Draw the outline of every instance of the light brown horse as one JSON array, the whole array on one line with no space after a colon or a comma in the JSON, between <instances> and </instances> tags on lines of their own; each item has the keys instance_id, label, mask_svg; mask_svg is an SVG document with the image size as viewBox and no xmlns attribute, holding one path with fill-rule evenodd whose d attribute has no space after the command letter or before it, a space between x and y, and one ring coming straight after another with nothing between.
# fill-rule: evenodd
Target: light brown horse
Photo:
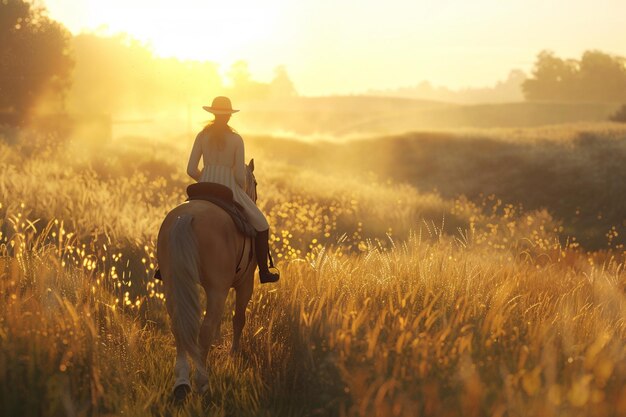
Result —
<instances>
[{"instance_id":1,"label":"light brown horse","mask_svg":"<svg viewBox=\"0 0 626 417\"><path fill-rule=\"evenodd\" d=\"M221 321L225 303L230 287L236 290L236 304L233 319L233 338L232 351L240 349L240 339L245 322L246 307L252 295L256 262L253 253L253 242L239 233L229 215L222 209L210 202L201 200L192 200L179 205L167 214L160 228L157 245L157 257L165 290L166 304L176 345L174 398L181 402L191 390L189 355L195 368L194 381L196 391L203 393L208 389L208 375L205 363L211 345L219 335ZM256 202L256 181L253 174L255 164L252 159L247 166L246 193ZM206 307L203 321L200 325L201 307L198 284L204 289L206 296Z\"/></svg>"}]
</instances>

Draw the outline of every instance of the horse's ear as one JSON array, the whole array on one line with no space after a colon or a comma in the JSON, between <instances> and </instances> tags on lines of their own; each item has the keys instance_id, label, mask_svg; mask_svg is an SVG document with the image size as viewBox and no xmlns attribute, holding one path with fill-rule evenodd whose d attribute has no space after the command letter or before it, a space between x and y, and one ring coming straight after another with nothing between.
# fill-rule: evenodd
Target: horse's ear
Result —
<instances>
[{"instance_id":1,"label":"horse's ear","mask_svg":"<svg viewBox=\"0 0 626 417\"><path fill-rule=\"evenodd\" d=\"M248 162L248 166L251 172L254 172L254 159L251 159L249 163Z\"/></svg>"}]
</instances>

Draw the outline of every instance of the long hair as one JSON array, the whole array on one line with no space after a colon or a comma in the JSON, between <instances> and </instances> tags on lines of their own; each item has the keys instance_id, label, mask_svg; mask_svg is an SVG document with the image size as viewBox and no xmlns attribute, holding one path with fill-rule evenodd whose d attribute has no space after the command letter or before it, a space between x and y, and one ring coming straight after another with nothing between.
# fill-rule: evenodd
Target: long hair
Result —
<instances>
[{"instance_id":1,"label":"long hair","mask_svg":"<svg viewBox=\"0 0 626 417\"><path fill-rule=\"evenodd\" d=\"M218 123L216 119L208 123L203 129L203 133L208 134L209 138L209 143L210 147L220 150L224 149L225 145L225 137L227 132L236 133L236 131L226 123Z\"/></svg>"}]
</instances>

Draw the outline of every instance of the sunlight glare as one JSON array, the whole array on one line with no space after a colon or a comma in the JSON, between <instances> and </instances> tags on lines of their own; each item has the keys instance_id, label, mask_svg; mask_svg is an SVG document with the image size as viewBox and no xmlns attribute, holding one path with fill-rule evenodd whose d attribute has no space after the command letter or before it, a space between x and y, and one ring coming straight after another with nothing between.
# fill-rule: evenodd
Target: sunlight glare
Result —
<instances>
[{"instance_id":1,"label":"sunlight glare","mask_svg":"<svg viewBox=\"0 0 626 417\"><path fill-rule=\"evenodd\" d=\"M279 8L273 3L264 4L260 8L258 3L251 0L232 2L216 2L212 4L199 0L190 0L173 7L171 2L159 1L137 0L131 3L121 0L113 0L106 2L91 0L76 8L71 20L66 22L73 33L96 28L99 33L112 34L123 32L149 45L158 56L186 59L206 60L226 64L248 55L262 42L266 42L274 36L277 26ZM47 3L69 6L72 0L49 0Z\"/></svg>"}]
</instances>

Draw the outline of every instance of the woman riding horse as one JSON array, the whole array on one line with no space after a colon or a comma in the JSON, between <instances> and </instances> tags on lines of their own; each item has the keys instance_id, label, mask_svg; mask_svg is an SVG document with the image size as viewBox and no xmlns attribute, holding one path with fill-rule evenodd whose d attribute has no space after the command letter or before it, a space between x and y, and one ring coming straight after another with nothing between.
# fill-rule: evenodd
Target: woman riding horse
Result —
<instances>
[{"instance_id":1,"label":"woman riding horse","mask_svg":"<svg viewBox=\"0 0 626 417\"><path fill-rule=\"evenodd\" d=\"M157 258L164 286L166 304L176 345L174 397L178 401L184 400L191 388L191 363L195 368L195 386L200 393L207 392L209 382L206 361L210 347L219 334L225 301L231 288L235 290L235 311L233 317L233 338L232 351L240 350L240 341L246 318L246 307L251 297L254 285L254 262L247 262L253 249L245 236L238 231L230 215L223 209L208 201L190 200L172 209L166 216L159 231L157 242ZM279 274L268 269L268 223L256 205L256 182L253 175L254 164L245 165L243 141L228 125L229 117L234 111L228 98L218 96L206 110L215 114L215 120L197 135L188 164L188 172L195 180L219 183L232 189L234 200L243 206L249 220L258 232L254 247L259 266L261 282L276 282L279 278ZM206 296L206 307L203 314L197 285L202 287ZM205 161L203 171L197 170L201 155Z\"/></svg>"},{"instance_id":2,"label":"woman riding horse","mask_svg":"<svg viewBox=\"0 0 626 417\"><path fill-rule=\"evenodd\" d=\"M244 191L246 178L246 168L244 154L244 143L242 137L228 125L231 115L239 111L233 109L229 98L220 96L214 99L211 106L204 106L203 109L215 115L215 120L207 125L196 137L188 162L187 173L198 182L210 182L222 184L232 189L234 200L242 206L249 221L256 230L255 250L261 283L276 282L279 278L279 273L270 271L268 265L269 245L268 247L269 225L265 217L256 204ZM203 169L199 171L198 166L201 156L203 160Z\"/></svg>"}]
</instances>

